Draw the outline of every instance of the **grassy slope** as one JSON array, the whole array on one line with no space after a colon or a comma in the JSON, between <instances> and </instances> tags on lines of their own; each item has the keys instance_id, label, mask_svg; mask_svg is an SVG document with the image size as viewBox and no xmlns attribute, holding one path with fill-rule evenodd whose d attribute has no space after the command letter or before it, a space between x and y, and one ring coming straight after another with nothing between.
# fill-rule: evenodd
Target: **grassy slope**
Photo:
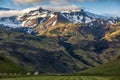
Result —
<instances>
[{"instance_id":1,"label":"grassy slope","mask_svg":"<svg viewBox=\"0 0 120 80\"><path fill-rule=\"evenodd\" d=\"M5 56L1 55L0 56L0 73L18 73L22 72L22 74L25 70L18 65L7 58Z\"/></svg>"},{"instance_id":2,"label":"grassy slope","mask_svg":"<svg viewBox=\"0 0 120 80\"><path fill-rule=\"evenodd\" d=\"M92 68L81 72L84 73L94 74L98 73L102 74L115 75L120 75L120 58L117 59L104 64L98 66L94 68Z\"/></svg>"}]
</instances>

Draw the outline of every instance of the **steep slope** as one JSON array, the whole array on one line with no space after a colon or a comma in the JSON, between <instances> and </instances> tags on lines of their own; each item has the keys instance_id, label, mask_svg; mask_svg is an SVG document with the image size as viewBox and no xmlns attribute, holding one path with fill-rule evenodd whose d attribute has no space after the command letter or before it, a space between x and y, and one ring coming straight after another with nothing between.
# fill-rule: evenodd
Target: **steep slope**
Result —
<instances>
[{"instance_id":1,"label":"steep slope","mask_svg":"<svg viewBox=\"0 0 120 80\"><path fill-rule=\"evenodd\" d=\"M119 29L111 33L106 34L104 38L105 39L109 41L113 41L111 40L115 38L115 37L120 35L120 30Z\"/></svg>"},{"instance_id":2,"label":"steep slope","mask_svg":"<svg viewBox=\"0 0 120 80\"><path fill-rule=\"evenodd\" d=\"M118 22L118 23L110 25L110 29L111 27L112 29L113 30L105 34L104 39L109 41L113 41L115 39L119 37L120 33L120 28L119 30L120 26L120 22Z\"/></svg>"},{"instance_id":3,"label":"steep slope","mask_svg":"<svg viewBox=\"0 0 120 80\"><path fill-rule=\"evenodd\" d=\"M120 57L116 58L118 59L113 60L98 66L94 68L89 69L81 72L84 73L92 75L96 75L94 74L98 75L96 74L101 75L108 75L115 76L120 75Z\"/></svg>"}]
</instances>

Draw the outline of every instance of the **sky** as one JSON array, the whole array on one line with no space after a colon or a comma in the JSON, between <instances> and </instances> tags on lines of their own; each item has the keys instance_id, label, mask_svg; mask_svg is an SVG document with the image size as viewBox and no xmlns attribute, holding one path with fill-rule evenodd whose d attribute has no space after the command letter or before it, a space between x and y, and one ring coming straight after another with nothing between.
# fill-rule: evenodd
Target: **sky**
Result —
<instances>
[{"instance_id":1,"label":"sky","mask_svg":"<svg viewBox=\"0 0 120 80\"><path fill-rule=\"evenodd\" d=\"M49 8L58 10L69 9L81 8L87 11L98 14L103 15L111 15L120 16L120 0L0 0L0 7L10 8L13 9L22 10L26 8L38 6L40 6L44 8Z\"/></svg>"}]
</instances>

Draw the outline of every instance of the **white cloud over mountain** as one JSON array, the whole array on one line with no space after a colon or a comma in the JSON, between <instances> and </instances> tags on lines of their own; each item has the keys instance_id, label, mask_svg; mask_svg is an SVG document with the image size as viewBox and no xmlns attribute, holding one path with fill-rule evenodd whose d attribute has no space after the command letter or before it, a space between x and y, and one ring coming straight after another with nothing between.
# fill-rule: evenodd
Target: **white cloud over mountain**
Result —
<instances>
[{"instance_id":1,"label":"white cloud over mountain","mask_svg":"<svg viewBox=\"0 0 120 80\"><path fill-rule=\"evenodd\" d=\"M41 6L45 9L46 9L54 11L58 11L71 10L78 9L79 7L75 5L68 5L64 6L66 5L60 6L56 6L48 5L46 6Z\"/></svg>"},{"instance_id":2,"label":"white cloud over mountain","mask_svg":"<svg viewBox=\"0 0 120 80\"><path fill-rule=\"evenodd\" d=\"M10 10L6 11L2 10L0 12L0 17L6 17L13 16L17 16L23 13L20 12L22 11L16 10Z\"/></svg>"},{"instance_id":3,"label":"white cloud over mountain","mask_svg":"<svg viewBox=\"0 0 120 80\"><path fill-rule=\"evenodd\" d=\"M15 2L13 3L20 4L24 4L33 3L37 3L41 1L42 0L12 0Z\"/></svg>"},{"instance_id":4,"label":"white cloud over mountain","mask_svg":"<svg viewBox=\"0 0 120 80\"><path fill-rule=\"evenodd\" d=\"M15 2L13 3L20 4L27 4L32 3L33 4L37 4L45 2L47 2L54 5L59 5L70 4L70 2L81 2L88 1L88 2L101 1L99 0L12 0Z\"/></svg>"}]
</instances>

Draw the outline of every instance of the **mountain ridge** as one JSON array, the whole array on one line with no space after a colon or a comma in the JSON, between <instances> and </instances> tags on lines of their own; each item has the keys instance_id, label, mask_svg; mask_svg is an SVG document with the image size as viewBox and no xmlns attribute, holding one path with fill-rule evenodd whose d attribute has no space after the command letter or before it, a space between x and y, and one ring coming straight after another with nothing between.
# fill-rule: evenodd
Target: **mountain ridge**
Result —
<instances>
[{"instance_id":1,"label":"mountain ridge","mask_svg":"<svg viewBox=\"0 0 120 80\"><path fill-rule=\"evenodd\" d=\"M13 61L17 61L17 64L19 64L29 69L29 71L38 71L41 73L71 73L84 70L104 63L115 58L120 55L119 52L120 43L119 40L120 40L119 27L120 18L108 18L90 13L86 13L85 11L77 11L77 12L73 10L73 12L55 12L47 10L45 10L41 8L38 8L31 11L31 10L18 17L17 21L21 21L17 24L15 23L18 27L10 28L9 24L8 26L7 26L3 24L0 25L0 53L6 55L4 56L9 56L9 58ZM12 19L8 17L4 19L4 17L0 22L4 21L9 20L14 23L17 17L13 16L12 15ZM22 26L18 26L19 24Z\"/></svg>"},{"instance_id":2,"label":"mountain ridge","mask_svg":"<svg viewBox=\"0 0 120 80\"><path fill-rule=\"evenodd\" d=\"M7 10L5 11L10 10L12 9L1 7L0 6L0 10Z\"/></svg>"},{"instance_id":3,"label":"mountain ridge","mask_svg":"<svg viewBox=\"0 0 120 80\"><path fill-rule=\"evenodd\" d=\"M89 26L93 26L95 21L97 23L100 25L109 25L114 24L120 21L120 18L114 17L115 18L111 17L106 17L99 15L94 14L89 12L87 12L83 10L79 10L79 11L77 10L65 12L55 12L47 10L44 10L44 9L40 7L39 9L38 7L38 9L27 12L27 13L20 16L19 16L18 20L20 20L22 22L23 28L24 26L29 28L29 27L34 29L35 31L37 27L37 31L39 34L40 32L38 31L40 30L41 31L43 29L47 29L51 26L53 26L58 23L64 23L62 24L66 23L81 24L87 24ZM38 30L38 27L40 29Z\"/></svg>"}]
</instances>

